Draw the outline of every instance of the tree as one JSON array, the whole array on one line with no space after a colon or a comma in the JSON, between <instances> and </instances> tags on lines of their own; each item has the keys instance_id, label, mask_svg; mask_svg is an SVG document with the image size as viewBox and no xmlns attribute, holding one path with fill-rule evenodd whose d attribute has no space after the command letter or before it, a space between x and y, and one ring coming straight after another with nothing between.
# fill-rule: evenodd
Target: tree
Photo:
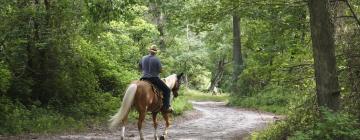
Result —
<instances>
[{"instance_id":1,"label":"tree","mask_svg":"<svg viewBox=\"0 0 360 140\"><path fill-rule=\"evenodd\" d=\"M241 50L241 44L240 25L240 20L241 20L238 14L236 13L234 13L232 17L233 21L233 67L232 92L234 93L238 93L240 89L239 90L238 81L239 75L241 74L243 67L243 62Z\"/></svg>"},{"instance_id":2,"label":"tree","mask_svg":"<svg viewBox=\"0 0 360 140\"><path fill-rule=\"evenodd\" d=\"M317 102L320 106L327 107L335 111L339 109L339 101L340 93L338 80L338 76L336 66L335 48L334 35L334 26L331 20L329 9L329 0L310 0L308 3L310 14L311 38L312 38L313 54L314 60L315 74L316 88Z\"/></svg>"},{"instance_id":3,"label":"tree","mask_svg":"<svg viewBox=\"0 0 360 140\"><path fill-rule=\"evenodd\" d=\"M243 68L243 61L241 47L240 23L241 19L239 14L246 10L239 8L242 3L241 1L214 1L205 3L201 2L197 2L192 10L191 15L195 17L199 17L201 18L188 19L198 27L194 29L198 32L203 31L210 31L215 30L213 26L229 19L229 17L232 17L232 28L233 40L232 44L233 48L232 53L233 54L232 65L233 66L231 80L231 92L236 93L240 90L238 85L238 80ZM212 77L211 86L207 89L210 90L217 84L212 82L217 82L221 80L222 76L216 76L220 69L213 69L212 72L214 76L219 78ZM218 60L214 61L215 66L222 58Z\"/></svg>"},{"instance_id":4,"label":"tree","mask_svg":"<svg viewBox=\"0 0 360 140\"><path fill-rule=\"evenodd\" d=\"M164 15L162 3L164 3L160 0L154 0L149 3L149 7L152 14L153 12L153 21L157 27L157 29L159 33L159 39L157 43L162 51L166 49L165 38L165 15Z\"/></svg>"}]
</instances>

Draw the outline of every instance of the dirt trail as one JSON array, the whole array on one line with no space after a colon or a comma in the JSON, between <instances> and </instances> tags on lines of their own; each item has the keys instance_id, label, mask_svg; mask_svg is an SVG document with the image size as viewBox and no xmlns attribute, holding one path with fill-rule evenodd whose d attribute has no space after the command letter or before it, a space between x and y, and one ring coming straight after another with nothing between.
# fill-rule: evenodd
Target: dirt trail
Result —
<instances>
[{"instance_id":1,"label":"dirt trail","mask_svg":"<svg viewBox=\"0 0 360 140\"><path fill-rule=\"evenodd\" d=\"M269 114L264 114L259 112L249 111L241 109L226 107L224 103L220 102L193 102L194 108L202 113L203 115L201 118L193 120L176 125L172 128L169 136L173 137L175 139L179 138L180 139L240 139L255 130L263 128L267 123L273 120L274 116Z\"/></svg>"},{"instance_id":2,"label":"dirt trail","mask_svg":"<svg viewBox=\"0 0 360 140\"><path fill-rule=\"evenodd\" d=\"M260 113L260 112L228 107L222 102L192 102L195 110L186 113L184 117L175 119L169 131L168 139L175 140L183 140L218 139L241 139L256 130L262 129L270 122L274 121L274 115L267 113ZM75 134L68 134L53 136L36 137L35 139L71 140L112 140L119 139L121 132L119 130L111 132L106 130L99 131L95 131L91 133ZM126 128L126 136L128 140L139 139L137 129L133 123ZM153 129L151 120L147 120L145 125L144 134L146 139L153 139ZM158 135L162 135L163 131L164 122L160 120L159 122L160 128L158 131Z\"/></svg>"}]
</instances>

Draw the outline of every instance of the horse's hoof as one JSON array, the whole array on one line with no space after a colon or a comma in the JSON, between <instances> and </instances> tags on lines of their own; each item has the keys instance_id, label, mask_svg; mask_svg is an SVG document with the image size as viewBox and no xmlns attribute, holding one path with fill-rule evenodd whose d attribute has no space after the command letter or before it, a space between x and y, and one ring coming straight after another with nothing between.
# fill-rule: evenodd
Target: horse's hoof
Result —
<instances>
[{"instance_id":1,"label":"horse's hoof","mask_svg":"<svg viewBox=\"0 0 360 140\"><path fill-rule=\"evenodd\" d=\"M160 140L165 140L165 136L163 134L161 137L160 135Z\"/></svg>"}]
</instances>

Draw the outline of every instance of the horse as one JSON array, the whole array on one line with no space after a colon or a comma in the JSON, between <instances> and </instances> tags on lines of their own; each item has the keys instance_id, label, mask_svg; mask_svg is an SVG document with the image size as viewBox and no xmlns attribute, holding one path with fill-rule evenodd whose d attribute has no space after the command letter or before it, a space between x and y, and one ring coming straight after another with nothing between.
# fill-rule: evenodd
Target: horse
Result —
<instances>
[{"instance_id":1,"label":"horse","mask_svg":"<svg viewBox=\"0 0 360 140\"><path fill-rule=\"evenodd\" d=\"M128 114L131 108L131 107L135 107L136 111L139 113L138 122L137 124L140 137L141 140L144 140L142 129L142 125L144 121L147 112L151 112L152 116L154 131L154 135L155 139L158 139L157 132L157 115L160 111L165 121L165 126L164 134L160 138L164 140L168 133L168 129L170 125L169 118L169 112L166 112L162 106L162 99L155 93L151 84L146 81L138 80L132 82L128 87L125 93L121 107L115 115L111 117L110 122L110 128L112 129L120 124L122 128L122 132L121 139L124 139L125 131L125 125L127 121ZM180 80L184 73L178 74L180 75L174 74L162 79L165 83L171 90L174 97L178 97L178 91L180 87Z\"/></svg>"}]
</instances>

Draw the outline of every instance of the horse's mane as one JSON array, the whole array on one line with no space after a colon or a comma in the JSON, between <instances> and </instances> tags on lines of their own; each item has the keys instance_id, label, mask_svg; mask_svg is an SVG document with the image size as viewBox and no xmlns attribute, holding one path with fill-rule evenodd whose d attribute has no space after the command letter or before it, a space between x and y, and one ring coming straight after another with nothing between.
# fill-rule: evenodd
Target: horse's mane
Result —
<instances>
[{"instance_id":1,"label":"horse's mane","mask_svg":"<svg viewBox=\"0 0 360 140\"><path fill-rule=\"evenodd\" d=\"M177 75L175 74L173 74L165 78L163 78L163 80L167 86L171 89L173 88L177 79Z\"/></svg>"}]
</instances>

